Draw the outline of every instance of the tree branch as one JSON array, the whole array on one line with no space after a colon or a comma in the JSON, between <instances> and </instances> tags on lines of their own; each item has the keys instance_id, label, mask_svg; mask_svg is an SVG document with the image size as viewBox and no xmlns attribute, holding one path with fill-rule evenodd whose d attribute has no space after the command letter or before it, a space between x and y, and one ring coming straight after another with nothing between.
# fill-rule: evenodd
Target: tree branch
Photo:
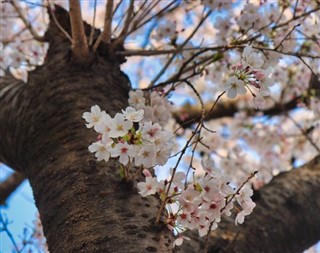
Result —
<instances>
[{"instance_id":1,"label":"tree branch","mask_svg":"<svg viewBox=\"0 0 320 253\"><path fill-rule=\"evenodd\" d=\"M216 105L215 109L210 112L209 111L213 103L209 103L204 105L205 111L208 112L207 120L217 119L225 117L233 117L235 113L239 112L240 110L238 107L238 100L231 100L229 101L222 102ZM192 124L200 120L202 112L202 109L200 105L194 105L186 104L178 110L173 113L175 120L186 128ZM268 108L264 110L260 110L258 111L253 108L243 110L249 115L254 115L259 112L263 112L265 116L266 115L271 116L280 114L285 111L289 111L297 107L301 97L297 97L292 100L282 105L276 104L272 107ZM184 115L183 120L181 115Z\"/></svg>"},{"instance_id":2,"label":"tree branch","mask_svg":"<svg viewBox=\"0 0 320 253\"><path fill-rule=\"evenodd\" d=\"M82 59L86 59L89 53L86 35L85 35L83 22L81 12L80 2L77 0L69 0L70 10L70 17L72 34L73 48L73 54L78 58Z\"/></svg>"},{"instance_id":3,"label":"tree branch","mask_svg":"<svg viewBox=\"0 0 320 253\"><path fill-rule=\"evenodd\" d=\"M101 42L107 43L107 44L111 42L111 32L112 24L113 6L114 0L108 0L106 6L106 12L105 16L104 29L102 33L101 33L93 47L93 51L95 52L99 46Z\"/></svg>"},{"instance_id":4,"label":"tree branch","mask_svg":"<svg viewBox=\"0 0 320 253\"><path fill-rule=\"evenodd\" d=\"M15 10L18 14L23 23L24 23L26 27L30 32L36 41L44 42L44 38L43 36L39 36L38 34L33 28L31 24L27 19L17 4L16 1L10 1Z\"/></svg>"},{"instance_id":5,"label":"tree branch","mask_svg":"<svg viewBox=\"0 0 320 253\"><path fill-rule=\"evenodd\" d=\"M25 177L22 173L16 172L14 172L4 181L0 183L0 205L6 204L5 203L8 198L19 186L25 179Z\"/></svg>"},{"instance_id":6,"label":"tree branch","mask_svg":"<svg viewBox=\"0 0 320 253\"><path fill-rule=\"evenodd\" d=\"M50 6L49 4L48 8L50 19L53 20L54 23L60 31L60 32L64 34L64 36L68 39L71 44L73 43L72 37L70 35L61 25L58 20L56 16L56 14L57 8L60 12L62 8L57 5L55 5L55 10L54 12ZM52 24L52 22L49 23Z\"/></svg>"},{"instance_id":7,"label":"tree branch","mask_svg":"<svg viewBox=\"0 0 320 253\"><path fill-rule=\"evenodd\" d=\"M15 79L10 73L6 73L6 75L0 78L0 123L0 131L1 135L0 142L0 161L6 164L11 168L18 171L23 171L24 168L20 165L17 161L23 153L21 147L22 143L18 140L24 133L18 132L17 129L19 126L23 126L23 110L21 104L23 103L22 98L25 94L25 90L26 84L23 83L23 81Z\"/></svg>"},{"instance_id":8,"label":"tree branch","mask_svg":"<svg viewBox=\"0 0 320 253\"><path fill-rule=\"evenodd\" d=\"M134 0L130 0L130 4L128 9L127 12L126 19L124 23L124 25L120 33L119 37L115 40L114 44L116 45L119 44L123 44L126 36L127 36L130 24L131 23L134 9Z\"/></svg>"}]
</instances>

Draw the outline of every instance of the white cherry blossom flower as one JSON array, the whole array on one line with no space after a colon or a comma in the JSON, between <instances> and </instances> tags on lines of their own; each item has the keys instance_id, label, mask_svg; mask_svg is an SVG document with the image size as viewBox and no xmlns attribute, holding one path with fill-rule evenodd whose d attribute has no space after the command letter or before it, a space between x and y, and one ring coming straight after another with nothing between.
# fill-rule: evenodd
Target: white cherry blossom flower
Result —
<instances>
[{"instance_id":1,"label":"white cherry blossom flower","mask_svg":"<svg viewBox=\"0 0 320 253\"><path fill-rule=\"evenodd\" d=\"M239 79L235 76L231 76L228 80L224 88L224 91L227 91L227 96L232 99L236 97L238 93L242 95L246 93L247 91L245 87L245 85L244 81Z\"/></svg>"},{"instance_id":2,"label":"white cherry blossom flower","mask_svg":"<svg viewBox=\"0 0 320 253\"><path fill-rule=\"evenodd\" d=\"M161 126L157 123L153 124L150 120L149 122L145 122L142 127L141 132L143 138L149 141L153 142L158 138L161 136Z\"/></svg>"},{"instance_id":3,"label":"white cherry blossom flower","mask_svg":"<svg viewBox=\"0 0 320 253\"><path fill-rule=\"evenodd\" d=\"M137 109L142 109L145 105L146 100L143 95L143 91L141 90L137 90L135 91L130 91L129 94L129 100L128 98L129 105Z\"/></svg>"},{"instance_id":4,"label":"white cherry blossom flower","mask_svg":"<svg viewBox=\"0 0 320 253\"><path fill-rule=\"evenodd\" d=\"M142 165L147 168L149 168L156 164L156 149L154 144L152 143L145 143L139 151L135 158L135 165L138 166Z\"/></svg>"},{"instance_id":5,"label":"white cherry blossom flower","mask_svg":"<svg viewBox=\"0 0 320 253\"><path fill-rule=\"evenodd\" d=\"M94 126L99 122L103 114L103 113L98 105L96 105L91 107L91 112L84 112L82 118L84 118L86 120L87 124L86 123L87 128L90 128Z\"/></svg>"},{"instance_id":6,"label":"white cherry blossom flower","mask_svg":"<svg viewBox=\"0 0 320 253\"><path fill-rule=\"evenodd\" d=\"M171 154L171 148L169 148L163 145L164 146L157 146L156 159L157 166L158 165L165 165L167 162Z\"/></svg>"},{"instance_id":7,"label":"white cherry blossom flower","mask_svg":"<svg viewBox=\"0 0 320 253\"><path fill-rule=\"evenodd\" d=\"M137 187L139 191L139 193L142 197L146 197L146 196L155 194L157 192L158 182L156 177L146 177L146 182L141 182L137 183Z\"/></svg>"},{"instance_id":8,"label":"white cherry blossom flower","mask_svg":"<svg viewBox=\"0 0 320 253\"><path fill-rule=\"evenodd\" d=\"M126 119L133 122L138 122L142 120L143 119L144 111L143 109L137 110L132 107L127 107L125 111L123 109L122 112L125 118Z\"/></svg>"},{"instance_id":9,"label":"white cherry blossom flower","mask_svg":"<svg viewBox=\"0 0 320 253\"><path fill-rule=\"evenodd\" d=\"M156 31L156 34L152 37L158 40L165 38L173 38L176 34L176 23L170 20L162 20L159 24L155 31Z\"/></svg>"},{"instance_id":10,"label":"white cherry blossom flower","mask_svg":"<svg viewBox=\"0 0 320 253\"><path fill-rule=\"evenodd\" d=\"M110 122L110 129L109 136L113 138L121 137L127 134L130 129L131 129L133 125L134 124L130 121L125 120L124 115L119 113L117 113L114 118L113 121Z\"/></svg>"},{"instance_id":11,"label":"white cherry blossom flower","mask_svg":"<svg viewBox=\"0 0 320 253\"><path fill-rule=\"evenodd\" d=\"M111 123L113 120L109 114L107 114L103 111L101 114L100 120L94 125L94 127L95 131L104 135L108 135L111 129L110 128Z\"/></svg>"},{"instance_id":12,"label":"white cherry blossom flower","mask_svg":"<svg viewBox=\"0 0 320 253\"><path fill-rule=\"evenodd\" d=\"M111 139L107 138L102 138L102 139L98 141L91 144L88 148L91 153L95 153L95 156L99 162L103 160L107 162L109 161L110 155L110 149L113 142Z\"/></svg>"},{"instance_id":13,"label":"white cherry blossom flower","mask_svg":"<svg viewBox=\"0 0 320 253\"><path fill-rule=\"evenodd\" d=\"M242 62L244 66L250 66L254 68L261 68L264 63L263 59L262 58L261 54L254 51L251 46L246 46L244 49L242 56L243 59Z\"/></svg>"},{"instance_id":14,"label":"white cherry blossom flower","mask_svg":"<svg viewBox=\"0 0 320 253\"><path fill-rule=\"evenodd\" d=\"M243 210L238 213L235 219L235 224L242 224L244 221L245 216L250 215L256 205L250 198L250 201L244 202L242 205Z\"/></svg>"},{"instance_id":15,"label":"white cherry blossom flower","mask_svg":"<svg viewBox=\"0 0 320 253\"><path fill-rule=\"evenodd\" d=\"M118 157L119 155L119 162L124 165L127 165L129 161L129 159L132 159L135 155L135 151L132 145L130 145L127 143L126 142L124 143L118 142L111 150L110 148L111 157Z\"/></svg>"}]
</instances>

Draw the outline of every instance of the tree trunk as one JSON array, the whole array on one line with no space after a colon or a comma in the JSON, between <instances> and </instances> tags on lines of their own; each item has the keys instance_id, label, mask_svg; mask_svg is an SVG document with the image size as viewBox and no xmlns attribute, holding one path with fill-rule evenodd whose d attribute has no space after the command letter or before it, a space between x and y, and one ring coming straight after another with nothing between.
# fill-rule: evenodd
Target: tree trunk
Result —
<instances>
[{"instance_id":1,"label":"tree trunk","mask_svg":"<svg viewBox=\"0 0 320 253\"><path fill-rule=\"evenodd\" d=\"M171 252L172 236L167 228L153 223L159 204L156 198L142 198L136 191L133 183L123 182L119 175L119 164L115 162L97 162L93 154L89 153L88 147L96 138L94 131L86 127L81 115L96 103L112 116L126 107L130 85L119 69L119 62L98 55L91 55L87 62L79 64L71 58L69 41L64 40L58 32L51 27L46 36L51 43L45 64L29 74L28 84L22 84L9 75L1 79L0 94L0 130L4 137L0 141L0 160L17 170L25 173L31 184L49 248L50 253L77 252L105 252Z\"/></svg>"},{"instance_id":2,"label":"tree trunk","mask_svg":"<svg viewBox=\"0 0 320 253\"><path fill-rule=\"evenodd\" d=\"M172 235L165 226L154 225L153 221L159 207L158 199L152 197L142 198L137 193L133 183L122 182L118 173L119 164L115 162L98 162L88 150L89 144L95 141L96 135L93 130L87 129L81 116L84 111L88 111L92 105L97 104L112 115L126 107L129 88L128 81L119 69L119 63L123 60L115 57L105 44L101 44L96 55L91 54L87 61L80 64L73 60L69 43L55 25L51 22L46 37L50 44L45 64L31 73L27 85L8 75L0 80L0 161L25 174L31 183L36 203L39 210L50 252L120 253L139 252L172 252ZM222 230L213 236L210 252L285 252L291 253L301 251L319 239L320 230L319 209L320 211L319 188L320 173L319 158L313 169L299 169L283 174L261 190L255 211L246 220L244 224L237 227L230 223L221 224ZM202 252L203 243L186 243L181 252ZM70 35L69 17L58 10L56 16L60 23ZM86 33L91 32L86 25Z\"/></svg>"}]
</instances>

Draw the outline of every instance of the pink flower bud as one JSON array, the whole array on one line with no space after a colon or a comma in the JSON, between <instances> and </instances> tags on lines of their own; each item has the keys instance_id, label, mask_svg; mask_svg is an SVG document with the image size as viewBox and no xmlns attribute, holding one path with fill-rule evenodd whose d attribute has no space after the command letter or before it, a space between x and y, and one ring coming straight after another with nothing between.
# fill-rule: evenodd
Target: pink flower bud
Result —
<instances>
[{"instance_id":1,"label":"pink flower bud","mask_svg":"<svg viewBox=\"0 0 320 253\"><path fill-rule=\"evenodd\" d=\"M255 73L255 78L258 80L262 80L265 76L262 72L258 71Z\"/></svg>"},{"instance_id":2,"label":"pink flower bud","mask_svg":"<svg viewBox=\"0 0 320 253\"><path fill-rule=\"evenodd\" d=\"M152 176L149 170L148 169L144 169L143 172L143 174L147 177L152 177Z\"/></svg>"},{"instance_id":3,"label":"pink flower bud","mask_svg":"<svg viewBox=\"0 0 320 253\"><path fill-rule=\"evenodd\" d=\"M258 82L254 81L250 81L250 85L251 85L259 89L261 88L261 86Z\"/></svg>"}]
</instances>

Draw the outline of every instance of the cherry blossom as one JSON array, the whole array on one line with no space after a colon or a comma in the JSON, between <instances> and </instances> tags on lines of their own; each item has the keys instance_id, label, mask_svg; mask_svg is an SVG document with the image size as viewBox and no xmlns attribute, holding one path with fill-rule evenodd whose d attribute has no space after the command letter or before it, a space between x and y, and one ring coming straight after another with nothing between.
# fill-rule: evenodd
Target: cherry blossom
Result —
<instances>
[{"instance_id":1,"label":"cherry blossom","mask_svg":"<svg viewBox=\"0 0 320 253\"><path fill-rule=\"evenodd\" d=\"M129 97L128 101L130 105L137 109L137 110L143 108L145 104L146 100L143 95L143 91L142 90L138 90L134 91L131 90L129 93Z\"/></svg>"},{"instance_id":2,"label":"cherry blossom","mask_svg":"<svg viewBox=\"0 0 320 253\"><path fill-rule=\"evenodd\" d=\"M157 189L158 184L157 179L156 177L146 177L146 182L141 182L137 183L137 187L139 191L139 193L142 197L146 197L146 196L155 194Z\"/></svg>"},{"instance_id":3,"label":"cherry blossom","mask_svg":"<svg viewBox=\"0 0 320 253\"><path fill-rule=\"evenodd\" d=\"M176 23L170 20L163 20L158 26L155 31L156 32L154 36L152 37L155 39L160 40L164 38L173 38L176 34Z\"/></svg>"},{"instance_id":4,"label":"cherry blossom","mask_svg":"<svg viewBox=\"0 0 320 253\"><path fill-rule=\"evenodd\" d=\"M143 144L141 149L137 152L137 154L135 158L135 165L137 166L142 165L147 168L149 168L156 164L156 148L154 144L152 143L146 143L144 144Z\"/></svg>"},{"instance_id":5,"label":"cherry blossom","mask_svg":"<svg viewBox=\"0 0 320 253\"><path fill-rule=\"evenodd\" d=\"M249 66L253 68L258 68L262 67L262 66L264 62L260 54L254 51L251 46L246 46L243 52L242 58L243 56L242 65L243 63L244 67Z\"/></svg>"},{"instance_id":6,"label":"cherry blossom","mask_svg":"<svg viewBox=\"0 0 320 253\"><path fill-rule=\"evenodd\" d=\"M88 149L91 153L95 153L95 156L99 162L103 160L107 162L109 161L110 155L110 149L113 142L112 140L107 137L91 144Z\"/></svg>"},{"instance_id":7,"label":"cherry blossom","mask_svg":"<svg viewBox=\"0 0 320 253\"><path fill-rule=\"evenodd\" d=\"M110 129L109 136L113 138L121 137L127 134L129 129L131 129L133 125L132 121L126 120L125 121L125 117L123 114L117 113L114 118L113 121L110 122Z\"/></svg>"},{"instance_id":8,"label":"cherry blossom","mask_svg":"<svg viewBox=\"0 0 320 253\"><path fill-rule=\"evenodd\" d=\"M119 142L111 149L110 150L111 157L118 157L119 155L119 162L124 165L127 165L130 159L133 159L131 158L135 157L135 151L132 145L129 145L129 144L125 142L126 143Z\"/></svg>"},{"instance_id":9,"label":"cherry blossom","mask_svg":"<svg viewBox=\"0 0 320 253\"><path fill-rule=\"evenodd\" d=\"M239 79L235 76L231 76L228 80L225 86L224 90L227 91L227 96L232 99L236 97L238 93L239 94L242 95L246 93L247 91L245 87L245 85L244 81Z\"/></svg>"},{"instance_id":10,"label":"cherry blossom","mask_svg":"<svg viewBox=\"0 0 320 253\"><path fill-rule=\"evenodd\" d=\"M141 109L137 111L133 108L131 107L127 107L125 111L122 110L123 114L125 118L125 119L129 120L133 122L138 122L142 120L143 119L144 111Z\"/></svg>"},{"instance_id":11,"label":"cherry blossom","mask_svg":"<svg viewBox=\"0 0 320 253\"><path fill-rule=\"evenodd\" d=\"M84 118L87 122L86 126L89 128L93 127L94 126L101 120L103 113L98 105L96 105L91 107L91 112L84 112L82 118Z\"/></svg>"}]
</instances>

